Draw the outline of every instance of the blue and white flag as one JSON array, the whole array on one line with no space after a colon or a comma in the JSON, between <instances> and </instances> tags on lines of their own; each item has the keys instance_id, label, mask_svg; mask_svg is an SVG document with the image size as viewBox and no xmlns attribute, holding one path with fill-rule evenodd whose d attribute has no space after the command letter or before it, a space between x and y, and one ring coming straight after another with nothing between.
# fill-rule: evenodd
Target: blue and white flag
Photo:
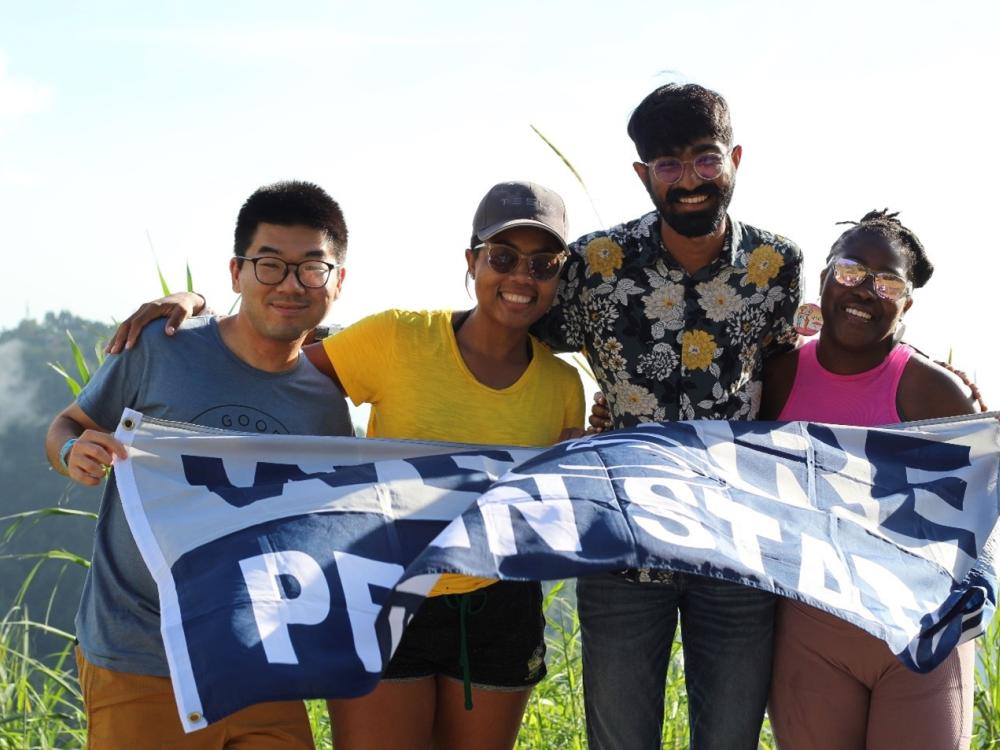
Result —
<instances>
[{"instance_id":1,"label":"blue and white flag","mask_svg":"<svg viewBox=\"0 0 1000 750\"><path fill-rule=\"evenodd\" d=\"M345 438L234 434L150 420L127 410L116 433L131 453L114 467L129 524L160 591L162 630L181 719L188 732L248 705L270 699L357 697L373 689L411 617L442 571L506 579L552 580L628 568L651 567L713 576L789 596L830 612L878 636L911 670L931 670L958 643L981 633L996 607L995 532L999 515L1000 427L994 418L968 418L874 430L803 423L691 422L648 425L557 445L550 450Z\"/></svg>"}]
</instances>

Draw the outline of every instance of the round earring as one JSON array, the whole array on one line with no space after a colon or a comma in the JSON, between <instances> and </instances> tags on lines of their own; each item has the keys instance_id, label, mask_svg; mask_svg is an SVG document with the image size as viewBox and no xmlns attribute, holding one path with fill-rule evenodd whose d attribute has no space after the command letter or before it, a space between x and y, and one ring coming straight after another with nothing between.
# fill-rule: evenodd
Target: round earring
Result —
<instances>
[{"instance_id":1,"label":"round earring","mask_svg":"<svg viewBox=\"0 0 1000 750\"><path fill-rule=\"evenodd\" d=\"M809 337L819 333L823 324L822 314L819 306L813 303L803 303L798 307L793 318L793 326L795 331L802 336Z\"/></svg>"}]
</instances>

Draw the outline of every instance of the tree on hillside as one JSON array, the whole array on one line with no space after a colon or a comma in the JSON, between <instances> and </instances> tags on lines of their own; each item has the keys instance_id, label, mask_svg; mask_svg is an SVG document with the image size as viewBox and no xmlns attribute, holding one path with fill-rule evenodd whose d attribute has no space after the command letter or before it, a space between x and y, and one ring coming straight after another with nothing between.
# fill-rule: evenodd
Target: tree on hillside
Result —
<instances>
[{"instance_id":1,"label":"tree on hillside","mask_svg":"<svg viewBox=\"0 0 1000 750\"><path fill-rule=\"evenodd\" d=\"M15 328L0 332L0 360L5 365L0 373L0 481L4 490L0 498L0 517L48 507L61 506L97 512L101 489L81 488L50 469L44 453L44 437L48 422L73 399L62 377L49 367L48 362L62 362L72 373L75 369L67 335L69 331L93 364L95 345L110 334L110 325L81 319L67 312L46 315L42 321L24 320ZM65 550L89 560L93 543L93 522L86 519L50 516L21 524L11 535L9 523L0 522L0 614L7 612L36 559L14 559L9 556L44 553L49 550ZM45 619L52 590L56 588L49 617L52 624L71 631L85 571L77 564L52 561L45 563L31 585L25 602L33 619Z\"/></svg>"}]
</instances>

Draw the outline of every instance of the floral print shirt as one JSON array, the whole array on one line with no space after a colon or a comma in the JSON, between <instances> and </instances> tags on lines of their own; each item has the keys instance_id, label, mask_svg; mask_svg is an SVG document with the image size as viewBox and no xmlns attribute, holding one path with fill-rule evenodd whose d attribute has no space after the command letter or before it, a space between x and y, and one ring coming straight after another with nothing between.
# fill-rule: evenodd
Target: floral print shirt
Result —
<instances>
[{"instance_id":1,"label":"floral print shirt","mask_svg":"<svg viewBox=\"0 0 1000 750\"><path fill-rule=\"evenodd\" d=\"M760 405L763 358L793 347L797 336L790 321L801 300L801 250L789 240L728 218L729 231L721 256L694 274L688 274L665 249L661 239L658 214L654 211L630 222L584 236L572 244L554 306L533 331L557 350L583 350L610 407L615 429L629 428L641 422L704 419L755 420ZM633 580L670 580L669 571L626 571Z\"/></svg>"},{"instance_id":2,"label":"floral print shirt","mask_svg":"<svg viewBox=\"0 0 1000 750\"><path fill-rule=\"evenodd\" d=\"M694 274L688 274L662 246L658 214L654 211L630 222L584 236L572 244L555 303L535 331L556 350L583 350L610 405L615 429L628 428L641 422L704 419L748 420L756 418L760 400L763 357L792 348L797 337L790 321L800 302L801 251L787 239L728 218L729 231L721 256Z\"/></svg>"}]
</instances>

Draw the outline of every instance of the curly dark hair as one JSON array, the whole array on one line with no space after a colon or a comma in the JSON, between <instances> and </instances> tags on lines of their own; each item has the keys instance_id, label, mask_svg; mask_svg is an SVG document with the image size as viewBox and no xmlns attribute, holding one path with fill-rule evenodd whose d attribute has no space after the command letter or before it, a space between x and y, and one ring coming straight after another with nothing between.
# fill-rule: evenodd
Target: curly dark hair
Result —
<instances>
[{"instance_id":1,"label":"curly dark hair","mask_svg":"<svg viewBox=\"0 0 1000 750\"><path fill-rule=\"evenodd\" d=\"M907 275L914 288L923 287L932 276L934 267L927 257L925 248L914 232L902 224L898 217L898 212L891 212L887 209L869 211L858 221L845 221L836 223L852 225L834 243L827 257L828 261L846 240L859 234L866 234L880 237L890 242L898 242L904 250L908 261Z\"/></svg>"}]
</instances>

